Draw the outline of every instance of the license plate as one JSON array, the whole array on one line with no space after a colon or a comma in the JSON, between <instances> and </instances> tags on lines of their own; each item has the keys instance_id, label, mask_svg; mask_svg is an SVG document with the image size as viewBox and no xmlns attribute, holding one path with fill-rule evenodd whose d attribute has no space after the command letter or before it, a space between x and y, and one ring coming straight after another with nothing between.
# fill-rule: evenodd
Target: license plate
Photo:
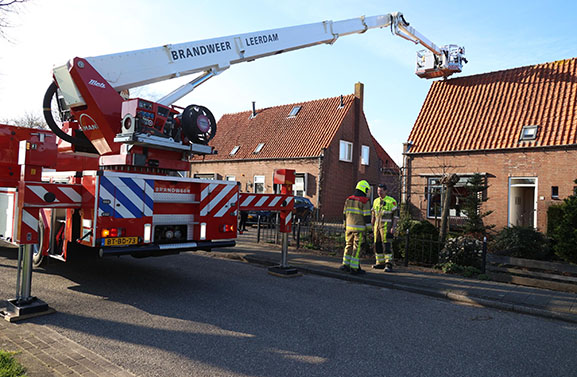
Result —
<instances>
[{"instance_id":1,"label":"license plate","mask_svg":"<svg viewBox=\"0 0 577 377\"><path fill-rule=\"evenodd\" d=\"M120 246L137 244L138 242L138 237L118 237L116 238L106 238L105 241L104 245L107 246Z\"/></svg>"}]
</instances>

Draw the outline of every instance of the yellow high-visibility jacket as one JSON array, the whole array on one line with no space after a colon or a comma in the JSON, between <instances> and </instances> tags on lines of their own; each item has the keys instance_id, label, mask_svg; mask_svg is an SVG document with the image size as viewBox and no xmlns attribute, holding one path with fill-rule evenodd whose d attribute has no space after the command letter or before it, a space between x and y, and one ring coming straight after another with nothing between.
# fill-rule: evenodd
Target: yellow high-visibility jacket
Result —
<instances>
[{"instance_id":1,"label":"yellow high-visibility jacket","mask_svg":"<svg viewBox=\"0 0 577 377\"><path fill-rule=\"evenodd\" d=\"M372 213L374 217L374 224L377 226L385 226L393 222L393 218L394 212L397 208L397 203L395 199L389 196L385 196L383 199L379 197L373 200Z\"/></svg>"},{"instance_id":2,"label":"yellow high-visibility jacket","mask_svg":"<svg viewBox=\"0 0 577 377\"><path fill-rule=\"evenodd\" d=\"M363 232L372 230L371 219L371 209L369 199L366 197L352 195L346 199L343 213L345 220L345 227L346 231Z\"/></svg>"}]
</instances>

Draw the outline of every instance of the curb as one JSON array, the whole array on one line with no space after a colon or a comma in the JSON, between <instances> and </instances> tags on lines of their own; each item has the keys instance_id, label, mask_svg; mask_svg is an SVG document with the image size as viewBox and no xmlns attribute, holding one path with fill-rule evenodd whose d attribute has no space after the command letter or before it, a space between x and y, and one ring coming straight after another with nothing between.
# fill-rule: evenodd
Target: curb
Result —
<instances>
[{"instance_id":1,"label":"curb","mask_svg":"<svg viewBox=\"0 0 577 377\"><path fill-rule=\"evenodd\" d=\"M392 289L395 289L441 299L447 299L451 301L481 306L506 311L524 314L573 323L577 323L577 315L567 313L557 312L530 306L521 305L461 294L446 290L430 289L430 288L387 282L377 279L373 279L369 277L360 277L320 268L311 268L297 264L290 266L295 268L300 272L322 276L369 285ZM217 257L244 261L247 263L268 267L278 265L270 260L258 258L252 255L222 254Z\"/></svg>"}]
</instances>

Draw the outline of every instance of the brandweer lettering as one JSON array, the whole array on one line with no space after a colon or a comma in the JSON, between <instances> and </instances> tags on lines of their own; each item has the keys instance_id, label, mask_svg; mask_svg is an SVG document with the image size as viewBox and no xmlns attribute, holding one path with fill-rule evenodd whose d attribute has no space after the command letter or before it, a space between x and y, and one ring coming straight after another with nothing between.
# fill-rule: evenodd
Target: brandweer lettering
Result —
<instances>
[{"instance_id":1,"label":"brandweer lettering","mask_svg":"<svg viewBox=\"0 0 577 377\"><path fill-rule=\"evenodd\" d=\"M279 40L278 34L274 33L276 34L263 35L256 37L245 38L245 42L247 46L251 46L261 44L277 41Z\"/></svg>"},{"instance_id":2,"label":"brandweer lettering","mask_svg":"<svg viewBox=\"0 0 577 377\"><path fill-rule=\"evenodd\" d=\"M173 60L183 59L203 55L210 53L220 52L231 49L231 44L227 41L225 42L215 43L211 44L203 45L196 47L175 50L170 52Z\"/></svg>"}]
</instances>

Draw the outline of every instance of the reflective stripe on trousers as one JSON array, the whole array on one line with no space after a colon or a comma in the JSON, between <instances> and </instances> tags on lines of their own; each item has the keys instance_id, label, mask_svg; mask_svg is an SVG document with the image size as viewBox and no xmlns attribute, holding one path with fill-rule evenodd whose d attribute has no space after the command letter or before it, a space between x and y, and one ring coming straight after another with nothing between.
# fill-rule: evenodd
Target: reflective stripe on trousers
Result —
<instances>
[{"instance_id":1,"label":"reflective stripe on trousers","mask_svg":"<svg viewBox=\"0 0 577 377\"><path fill-rule=\"evenodd\" d=\"M349 265L351 269L358 269L360 266L360 253L361 249L364 239L364 233L362 232L348 231L347 229L345 236L346 243L343 258L343 264Z\"/></svg>"}]
</instances>

